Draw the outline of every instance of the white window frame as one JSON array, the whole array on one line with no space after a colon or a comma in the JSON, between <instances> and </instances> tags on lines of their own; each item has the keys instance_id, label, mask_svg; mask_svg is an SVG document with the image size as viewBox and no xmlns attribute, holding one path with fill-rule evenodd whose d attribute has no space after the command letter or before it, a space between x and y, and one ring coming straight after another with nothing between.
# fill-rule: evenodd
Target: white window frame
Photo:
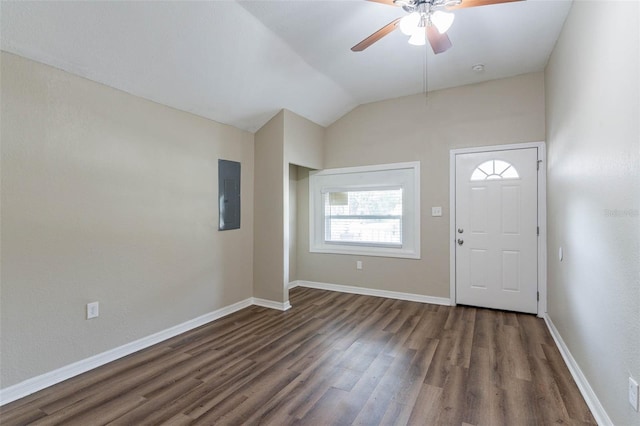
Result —
<instances>
[{"instance_id":1,"label":"white window frame","mask_svg":"<svg viewBox=\"0 0 640 426\"><path fill-rule=\"evenodd\" d=\"M348 254L355 255L420 259L420 162L399 163L332 169L327 169L310 173L309 183L310 245L309 250L313 253ZM323 196L326 192L346 192L350 191L384 189L382 188L403 188L403 196L402 245L387 245L381 244L325 242L325 214Z\"/></svg>"}]
</instances>

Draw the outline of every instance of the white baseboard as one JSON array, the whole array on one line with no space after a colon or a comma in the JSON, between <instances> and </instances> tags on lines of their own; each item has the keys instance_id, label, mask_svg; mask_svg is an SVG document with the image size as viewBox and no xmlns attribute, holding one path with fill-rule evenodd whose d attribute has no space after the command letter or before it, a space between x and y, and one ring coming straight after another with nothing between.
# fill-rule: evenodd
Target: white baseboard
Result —
<instances>
[{"instance_id":1,"label":"white baseboard","mask_svg":"<svg viewBox=\"0 0 640 426\"><path fill-rule=\"evenodd\" d=\"M548 314L545 314L544 318L548 328L571 374L594 417L598 424L602 426L613 424L589 383L575 360Z\"/></svg>"},{"instance_id":2,"label":"white baseboard","mask_svg":"<svg viewBox=\"0 0 640 426\"><path fill-rule=\"evenodd\" d=\"M288 287L289 290L299 286L300 281L296 280L295 281L289 282Z\"/></svg>"},{"instance_id":3,"label":"white baseboard","mask_svg":"<svg viewBox=\"0 0 640 426\"><path fill-rule=\"evenodd\" d=\"M250 306L256 305L285 311L290 308L289 302L281 303L251 297L159 332L104 352L32 378L0 390L0 406L21 398L108 363L146 348L230 314Z\"/></svg>"},{"instance_id":4,"label":"white baseboard","mask_svg":"<svg viewBox=\"0 0 640 426\"><path fill-rule=\"evenodd\" d=\"M252 300L252 304L255 305L272 309L280 310L281 311L285 311L291 308L290 302L288 300L285 302L278 302L254 297Z\"/></svg>"},{"instance_id":5,"label":"white baseboard","mask_svg":"<svg viewBox=\"0 0 640 426\"><path fill-rule=\"evenodd\" d=\"M347 293L388 298L402 300L441 305L451 306L451 299L445 298L421 295L416 294L374 289L361 287L342 285L324 283L300 280L289 283L288 289L299 287L297 286Z\"/></svg>"}]
</instances>

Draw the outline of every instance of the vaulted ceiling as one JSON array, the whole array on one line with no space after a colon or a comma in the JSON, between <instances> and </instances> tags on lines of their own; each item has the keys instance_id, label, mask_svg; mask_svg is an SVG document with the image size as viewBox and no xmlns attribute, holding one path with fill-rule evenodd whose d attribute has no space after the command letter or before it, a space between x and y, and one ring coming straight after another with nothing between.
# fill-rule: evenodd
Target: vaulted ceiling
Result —
<instances>
[{"instance_id":1,"label":"vaulted ceiling","mask_svg":"<svg viewBox=\"0 0 640 426\"><path fill-rule=\"evenodd\" d=\"M531 0L457 10L454 24L448 33L454 48L435 56L429 47L410 46L405 36L397 30L361 53L350 52L351 47L392 20L405 14L401 8L362 0L264 0L258 1L159 2L112 1L108 2L1 1L1 48L150 100L251 131L257 130L283 107L326 127L359 104L422 92L522 74L543 69L558 37L572 0ZM471 67L483 63L485 71L475 72Z\"/></svg>"}]
</instances>

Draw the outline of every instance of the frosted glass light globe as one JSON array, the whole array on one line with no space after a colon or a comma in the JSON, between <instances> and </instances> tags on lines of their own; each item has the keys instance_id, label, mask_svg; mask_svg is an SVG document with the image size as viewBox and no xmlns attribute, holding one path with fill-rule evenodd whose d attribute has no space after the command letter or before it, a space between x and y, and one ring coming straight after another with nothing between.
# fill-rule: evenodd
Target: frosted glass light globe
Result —
<instances>
[{"instance_id":1,"label":"frosted glass light globe","mask_svg":"<svg viewBox=\"0 0 640 426\"><path fill-rule=\"evenodd\" d=\"M418 27L414 32L410 38L408 42L409 44L419 46L425 45L426 41L426 28L424 27Z\"/></svg>"},{"instance_id":2,"label":"frosted glass light globe","mask_svg":"<svg viewBox=\"0 0 640 426\"><path fill-rule=\"evenodd\" d=\"M431 16L431 21L438 30L440 34L444 34L451 26L454 20L455 16L453 13L449 13L441 11L434 11Z\"/></svg>"},{"instance_id":3,"label":"frosted glass light globe","mask_svg":"<svg viewBox=\"0 0 640 426\"><path fill-rule=\"evenodd\" d=\"M400 21L399 26L402 33L406 35L413 35L420 22L420 15L417 11L403 17Z\"/></svg>"}]
</instances>

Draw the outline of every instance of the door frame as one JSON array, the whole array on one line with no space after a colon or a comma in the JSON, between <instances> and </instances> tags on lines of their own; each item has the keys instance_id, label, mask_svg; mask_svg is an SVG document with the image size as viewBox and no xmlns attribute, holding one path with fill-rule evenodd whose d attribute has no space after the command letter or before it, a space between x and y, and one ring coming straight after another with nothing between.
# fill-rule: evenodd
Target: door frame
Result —
<instances>
[{"instance_id":1,"label":"door frame","mask_svg":"<svg viewBox=\"0 0 640 426\"><path fill-rule=\"evenodd\" d=\"M537 282L539 295L537 316L543 318L547 311L547 229L546 206L546 149L545 142L534 142L476 147L454 149L450 149L450 166L449 170L450 178L449 188L450 206L450 238L449 242L450 248L450 299L452 307L456 305L456 248L455 244L456 234L455 226L456 210L456 155L463 154L523 149L530 148L537 148L539 169L537 176L537 211L539 231L537 254L538 252Z\"/></svg>"}]
</instances>

